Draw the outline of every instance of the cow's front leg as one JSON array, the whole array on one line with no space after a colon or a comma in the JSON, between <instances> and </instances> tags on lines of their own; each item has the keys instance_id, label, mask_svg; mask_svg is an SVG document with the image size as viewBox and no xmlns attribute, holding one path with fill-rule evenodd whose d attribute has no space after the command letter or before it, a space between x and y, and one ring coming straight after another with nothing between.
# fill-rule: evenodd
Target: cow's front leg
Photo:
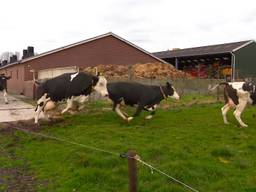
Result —
<instances>
[{"instance_id":1,"label":"cow's front leg","mask_svg":"<svg viewBox=\"0 0 256 192\"><path fill-rule=\"evenodd\" d=\"M38 104L35 110L34 123L37 124L38 124L38 122L39 116L43 108L44 104L45 103L41 103L39 104Z\"/></svg>"},{"instance_id":2,"label":"cow's front leg","mask_svg":"<svg viewBox=\"0 0 256 192\"><path fill-rule=\"evenodd\" d=\"M41 112L41 110L42 112L44 108L48 101L50 101L50 100L49 96L47 99L47 94L45 93L37 102L37 107L36 105L34 120L35 120L34 123L37 124L38 122L39 116Z\"/></svg>"},{"instance_id":3,"label":"cow's front leg","mask_svg":"<svg viewBox=\"0 0 256 192\"><path fill-rule=\"evenodd\" d=\"M127 120L129 123L132 119L140 114L144 107L142 104L139 104L136 110L136 111L133 116L127 118Z\"/></svg>"},{"instance_id":4,"label":"cow's front leg","mask_svg":"<svg viewBox=\"0 0 256 192\"><path fill-rule=\"evenodd\" d=\"M89 98L88 94L87 96L83 95L78 97L77 96L77 100L75 97L74 101L77 101L79 104L78 111L79 111L85 108L85 102L87 102Z\"/></svg>"},{"instance_id":5,"label":"cow's front leg","mask_svg":"<svg viewBox=\"0 0 256 192\"><path fill-rule=\"evenodd\" d=\"M122 119L127 120L126 116L124 115L120 108L120 104L114 103L114 109L116 112Z\"/></svg>"},{"instance_id":6,"label":"cow's front leg","mask_svg":"<svg viewBox=\"0 0 256 192\"><path fill-rule=\"evenodd\" d=\"M154 114L155 116L155 111L157 107L157 105L155 105L151 107L146 107L145 109L146 111L150 111L150 115L148 115L144 118L147 120L151 119L153 116Z\"/></svg>"},{"instance_id":7,"label":"cow's front leg","mask_svg":"<svg viewBox=\"0 0 256 192\"><path fill-rule=\"evenodd\" d=\"M5 88L3 91L4 95L3 93L4 96L5 104L8 104L8 101L7 92Z\"/></svg>"},{"instance_id":8,"label":"cow's front leg","mask_svg":"<svg viewBox=\"0 0 256 192\"><path fill-rule=\"evenodd\" d=\"M61 113L63 114L68 111L68 110L72 108L73 104L74 97L72 95L72 97L67 99L67 105L65 109L63 109Z\"/></svg>"},{"instance_id":9,"label":"cow's front leg","mask_svg":"<svg viewBox=\"0 0 256 192\"><path fill-rule=\"evenodd\" d=\"M147 120L152 119L155 114L155 111L151 111L150 115L146 116L145 119Z\"/></svg>"},{"instance_id":10,"label":"cow's front leg","mask_svg":"<svg viewBox=\"0 0 256 192\"><path fill-rule=\"evenodd\" d=\"M241 115L246 106L247 102L243 101L239 101L239 103L236 108L236 109L233 114L234 114L235 117L239 123L242 127L247 127L249 126L245 124L241 119Z\"/></svg>"}]
</instances>

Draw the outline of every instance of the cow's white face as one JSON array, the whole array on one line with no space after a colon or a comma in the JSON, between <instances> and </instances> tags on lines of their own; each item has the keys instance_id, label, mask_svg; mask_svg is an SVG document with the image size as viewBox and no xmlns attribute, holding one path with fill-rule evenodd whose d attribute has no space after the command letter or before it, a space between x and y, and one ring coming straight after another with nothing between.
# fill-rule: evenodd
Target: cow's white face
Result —
<instances>
[{"instance_id":1,"label":"cow's white face","mask_svg":"<svg viewBox=\"0 0 256 192\"><path fill-rule=\"evenodd\" d=\"M99 75L98 80L96 84L93 88L96 92L100 93L102 96L107 97L108 95L107 85L107 81L105 77L101 76L100 77Z\"/></svg>"},{"instance_id":2,"label":"cow's white face","mask_svg":"<svg viewBox=\"0 0 256 192\"><path fill-rule=\"evenodd\" d=\"M180 98L177 92L176 93L176 89L168 82L166 84L167 93L167 97L173 98L179 100Z\"/></svg>"},{"instance_id":3,"label":"cow's white face","mask_svg":"<svg viewBox=\"0 0 256 192\"><path fill-rule=\"evenodd\" d=\"M180 97L173 86L172 87L173 91L174 91L172 96L169 97L179 100L180 98Z\"/></svg>"}]
</instances>

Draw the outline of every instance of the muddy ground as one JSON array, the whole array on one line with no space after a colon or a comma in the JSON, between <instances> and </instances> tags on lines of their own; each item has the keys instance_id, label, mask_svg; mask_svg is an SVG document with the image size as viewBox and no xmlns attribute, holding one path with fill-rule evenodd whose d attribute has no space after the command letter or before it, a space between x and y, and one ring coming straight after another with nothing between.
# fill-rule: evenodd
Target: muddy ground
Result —
<instances>
[{"instance_id":1,"label":"muddy ground","mask_svg":"<svg viewBox=\"0 0 256 192\"><path fill-rule=\"evenodd\" d=\"M29 164L27 160L20 157L16 156L12 149L19 140L19 139L14 133L20 129L34 132L38 132L42 129L42 125L46 124L49 125L58 123L62 121L62 119L55 119L49 122L43 121L39 127L39 125L35 125L33 119L31 120L27 120L12 122L5 122L0 124L0 133L1 135L10 137L12 140L11 144L5 145L0 145L0 153L1 157L9 161L10 163L14 162L18 160L23 163L17 167L12 166L7 168L0 165L0 192L4 191L5 192L35 192L38 185L43 185L43 186L47 185L47 181L38 181L34 176L29 169Z\"/></svg>"}]
</instances>

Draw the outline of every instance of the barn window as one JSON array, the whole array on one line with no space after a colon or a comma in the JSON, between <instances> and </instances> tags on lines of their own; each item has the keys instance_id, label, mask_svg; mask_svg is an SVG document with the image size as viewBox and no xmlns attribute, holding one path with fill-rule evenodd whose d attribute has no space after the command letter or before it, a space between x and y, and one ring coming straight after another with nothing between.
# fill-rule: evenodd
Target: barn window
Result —
<instances>
[{"instance_id":1,"label":"barn window","mask_svg":"<svg viewBox=\"0 0 256 192\"><path fill-rule=\"evenodd\" d=\"M16 73L16 78L18 79L19 72L17 68Z\"/></svg>"}]
</instances>

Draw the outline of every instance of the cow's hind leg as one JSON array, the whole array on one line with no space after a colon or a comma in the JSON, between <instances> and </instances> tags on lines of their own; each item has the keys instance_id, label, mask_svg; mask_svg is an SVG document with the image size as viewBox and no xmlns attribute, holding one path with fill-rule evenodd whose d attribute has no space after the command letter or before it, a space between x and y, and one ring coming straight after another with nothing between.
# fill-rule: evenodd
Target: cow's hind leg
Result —
<instances>
[{"instance_id":1,"label":"cow's hind leg","mask_svg":"<svg viewBox=\"0 0 256 192\"><path fill-rule=\"evenodd\" d=\"M245 108L247 104L247 102L245 101L239 101L239 104L237 106L235 112L234 110L234 115L237 120L242 127L246 127L249 126L245 124L241 119L241 115Z\"/></svg>"},{"instance_id":2,"label":"cow's hind leg","mask_svg":"<svg viewBox=\"0 0 256 192\"><path fill-rule=\"evenodd\" d=\"M229 122L227 120L227 116L226 115L227 113L230 109L231 108L229 104L227 103L226 105L221 108L223 119L223 120L225 124L229 124Z\"/></svg>"},{"instance_id":3,"label":"cow's hind leg","mask_svg":"<svg viewBox=\"0 0 256 192\"><path fill-rule=\"evenodd\" d=\"M8 101L7 92L5 88L3 91L4 95L3 93L4 96L5 104L8 104Z\"/></svg>"},{"instance_id":4,"label":"cow's hind leg","mask_svg":"<svg viewBox=\"0 0 256 192\"><path fill-rule=\"evenodd\" d=\"M74 100L73 95L72 97L67 99L67 105L65 109L63 109L61 113L63 114L68 111L68 110L72 108L73 104L73 98Z\"/></svg>"}]
</instances>

